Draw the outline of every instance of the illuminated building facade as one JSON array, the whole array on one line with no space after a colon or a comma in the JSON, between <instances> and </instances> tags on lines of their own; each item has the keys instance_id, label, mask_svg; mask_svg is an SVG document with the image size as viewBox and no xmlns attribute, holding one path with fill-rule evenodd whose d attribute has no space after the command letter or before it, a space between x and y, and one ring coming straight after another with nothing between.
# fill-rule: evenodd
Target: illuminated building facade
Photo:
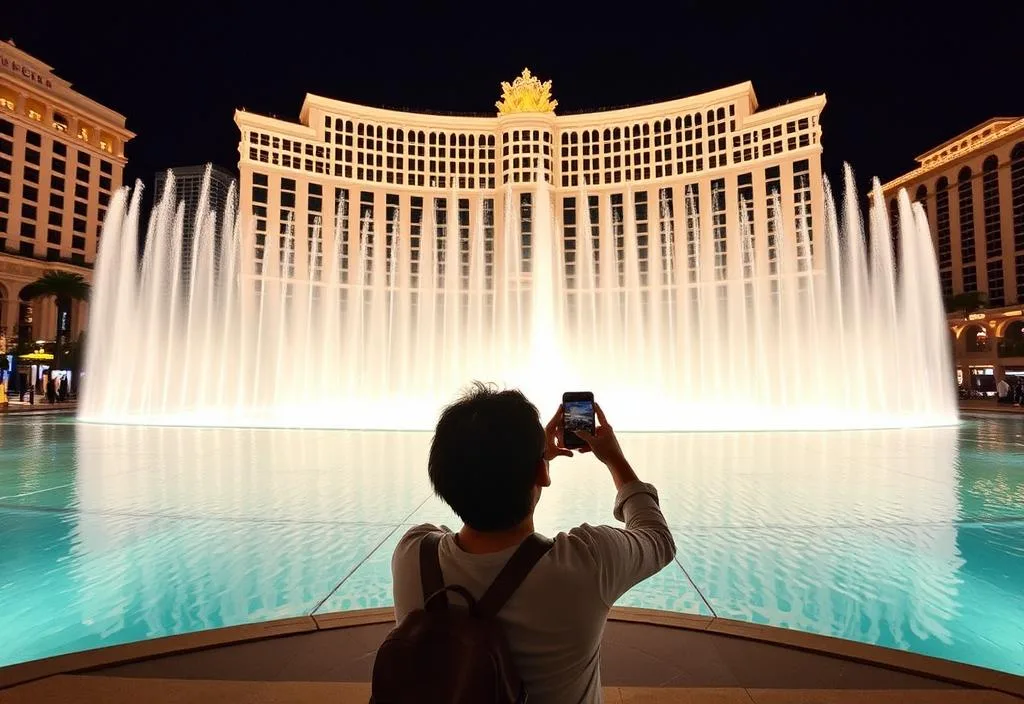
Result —
<instances>
[{"instance_id":1,"label":"illuminated building facade","mask_svg":"<svg viewBox=\"0 0 1024 704\"><path fill-rule=\"evenodd\" d=\"M919 167L882 186L892 216L898 191L905 188L912 200L921 203L927 213L937 256L942 293L947 298L979 291L987 295L987 303L982 310L954 307L949 314L951 343L954 347L958 380L964 388L977 392L994 394L996 381L1005 373L1024 380L1024 183L1024 118L993 118L953 138L918 157Z\"/></svg>"},{"instance_id":2,"label":"illuminated building facade","mask_svg":"<svg viewBox=\"0 0 1024 704\"><path fill-rule=\"evenodd\" d=\"M19 339L53 341L56 328L56 310L52 299L23 303L18 298L22 288L49 270L70 271L90 279L101 227L112 194L122 185L125 143L135 136L125 128L125 117L71 89L71 84L55 75L50 67L6 41L0 44L0 332L9 346ZM74 303L71 334L73 340L86 325L86 303Z\"/></svg>"},{"instance_id":3,"label":"illuminated building facade","mask_svg":"<svg viewBox=\"0 0 1024 704\"><path fill-rule=\"evenodd\" d=\"M724 274L728 252L739 262L741 218L752 225L761 270L775 273L780 247L793 245L774 236L775 223L784 222L787 233L805 227L812 241L823 220L819 116L826 98L817 96L760 111L750 82L682 99L631 108L570 115L555 115L550 82L542 83L526 71L512 83L504 83L496 117L464 117L403 112L368 107L308 94L296 123L240 111L234 116L240 131L240 212L250 223L258 263L268 242L291 228L339 228L346 243L341 268L350 268L363 230L397 222L398 237L407 238L413 287L425 222L436 228L438 244L448 234L467 242L471 232L484 232L488 272L500 265L501 239L511 217L522 236L522 256L528 273L538 189L550 194L568 286L573 286L575 244L585 208L595 235L634 217L642 270L653 248L659 220L674 220L675 238L699 239ZM623 260L624 237L615 236L614 255ZM700 214L710 226L687 233Z\"/></svg>"}]
</instances>

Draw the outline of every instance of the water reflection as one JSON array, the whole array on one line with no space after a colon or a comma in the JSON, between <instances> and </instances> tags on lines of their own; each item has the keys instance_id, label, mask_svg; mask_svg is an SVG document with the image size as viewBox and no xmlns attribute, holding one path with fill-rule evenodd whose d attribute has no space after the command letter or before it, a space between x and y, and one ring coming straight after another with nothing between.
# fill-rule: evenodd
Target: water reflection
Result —
<instances>
[{"instance_id":1,"label":"water reflection","mask_svg":"<svg viewBox=\"0 0 1024 704\"><path fill-rule=\"evenodd\" d=\"M20 461L0 460L0 611L12 616L9 644L0 646L0 663L125 641L311 612L330 595L326 608L356 608L390 604L388 552L405 524L427 521L457 525L457 519L431 494L425 470L429 433L180 429L66 424L13 436L10 427L0 433L0 448L20 443ZM961 449L956 429L799 433L629 434L622 442L641 475L656 484L679 547L679 563L634 590L622 603L701 612L840 636L1024 673L1019 650L1024 620L1022 533L1024 469L1009 426L965 427ZM606 473L589 457L553 463L553 483L538 506L537 527L548 534L586 522L609 522L613 491ZM37 477L42 466L49 472L45 491Z\"/></svg>"}]
</instances>

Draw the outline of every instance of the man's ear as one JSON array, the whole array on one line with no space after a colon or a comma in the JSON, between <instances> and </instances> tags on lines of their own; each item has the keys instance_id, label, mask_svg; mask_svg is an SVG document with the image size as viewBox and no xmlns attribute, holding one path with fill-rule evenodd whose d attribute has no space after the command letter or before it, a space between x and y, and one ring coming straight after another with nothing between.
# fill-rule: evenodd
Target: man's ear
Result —
<instances>
[{"instance_id":1,"label":"man's ear","mask_svg":"<svg viewBox=\"0 0 1024 704\"><path fill-rule=\"evenodd\" d=\"M536 471L535 485L543 488L551 485L551 482L549 468L549 462L543 459L541 459L538 464Z\"/></svg>"}]
</instances>

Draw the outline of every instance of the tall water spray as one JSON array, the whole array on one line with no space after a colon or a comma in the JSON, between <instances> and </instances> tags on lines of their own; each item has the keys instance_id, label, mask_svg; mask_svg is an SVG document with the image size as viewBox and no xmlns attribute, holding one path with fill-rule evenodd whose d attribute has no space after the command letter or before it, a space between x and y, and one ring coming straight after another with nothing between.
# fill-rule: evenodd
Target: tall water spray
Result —
<instances>
[{"instance_id":1,"label":"tall water spray","mask_svg":"<svg viewBox=\"0 0 1024 704\"><path fill-rule=\"evenodd\" d=\"M924 212L900 193L898 273L884 201L877 180L865 234L849 167L839 211L826 182L824 226L816 232L789 229L776 201L766 228L756 227L743 201L728 257L718 255L712 223L699 209L697 195L686 187L682 204L659 203L651 233L638 232L632 192L624 194L623 218L604 211L593 219L586 191L576 193L576 237L569 246L547 185L533 191L529 242L509 190L501 232L486 231L495 213L476 212L468 238L431 208L424 213L418 251L412 252L410 222L365 218L346 233L347 203L341 201L335 228L289 226L283 237L270 239L259 260L250 224L229 204L218 231L205 186L194 228L193 265L183 268L184 218L170 179L150 218L140 267L137 249L141 189L118 191L109 210L97 260L80 419L96 422L180 425L411 429L431 427L440 408L474 378L520 387L546 412L556 405L563 390L592 390L620 428L630 430L822 429L944 425L957 421L954 384L934 253ZM446 202L449 219L459 200L454 192Z\"/></svg>"}]
</instances>

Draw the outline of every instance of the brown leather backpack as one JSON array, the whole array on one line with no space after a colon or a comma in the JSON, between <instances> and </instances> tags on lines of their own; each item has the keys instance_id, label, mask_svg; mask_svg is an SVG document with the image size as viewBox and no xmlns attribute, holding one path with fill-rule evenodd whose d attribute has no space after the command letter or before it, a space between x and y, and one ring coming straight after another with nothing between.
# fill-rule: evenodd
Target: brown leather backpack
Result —
<instances>
[{"instance_id":1,"label":"brown leather backpack","mask_svg":"<svg viewBox=\"0 0 1024 704\"><path fill-rule=\"evenodd\" d=\"M373 668L371 704L521 704L527 701L526 689L512 661L507 641L496 616L536 563L552 546L553 542L536 534L525 539L478 602L462 585L444 585L438 554L441 532L424 536L420 548L421 576L424 594L424 609L411 612L386 638L378 650ZM448 592L459 594L466 603L466 608L449 608Z\"/></svg>"}]
</instances>

